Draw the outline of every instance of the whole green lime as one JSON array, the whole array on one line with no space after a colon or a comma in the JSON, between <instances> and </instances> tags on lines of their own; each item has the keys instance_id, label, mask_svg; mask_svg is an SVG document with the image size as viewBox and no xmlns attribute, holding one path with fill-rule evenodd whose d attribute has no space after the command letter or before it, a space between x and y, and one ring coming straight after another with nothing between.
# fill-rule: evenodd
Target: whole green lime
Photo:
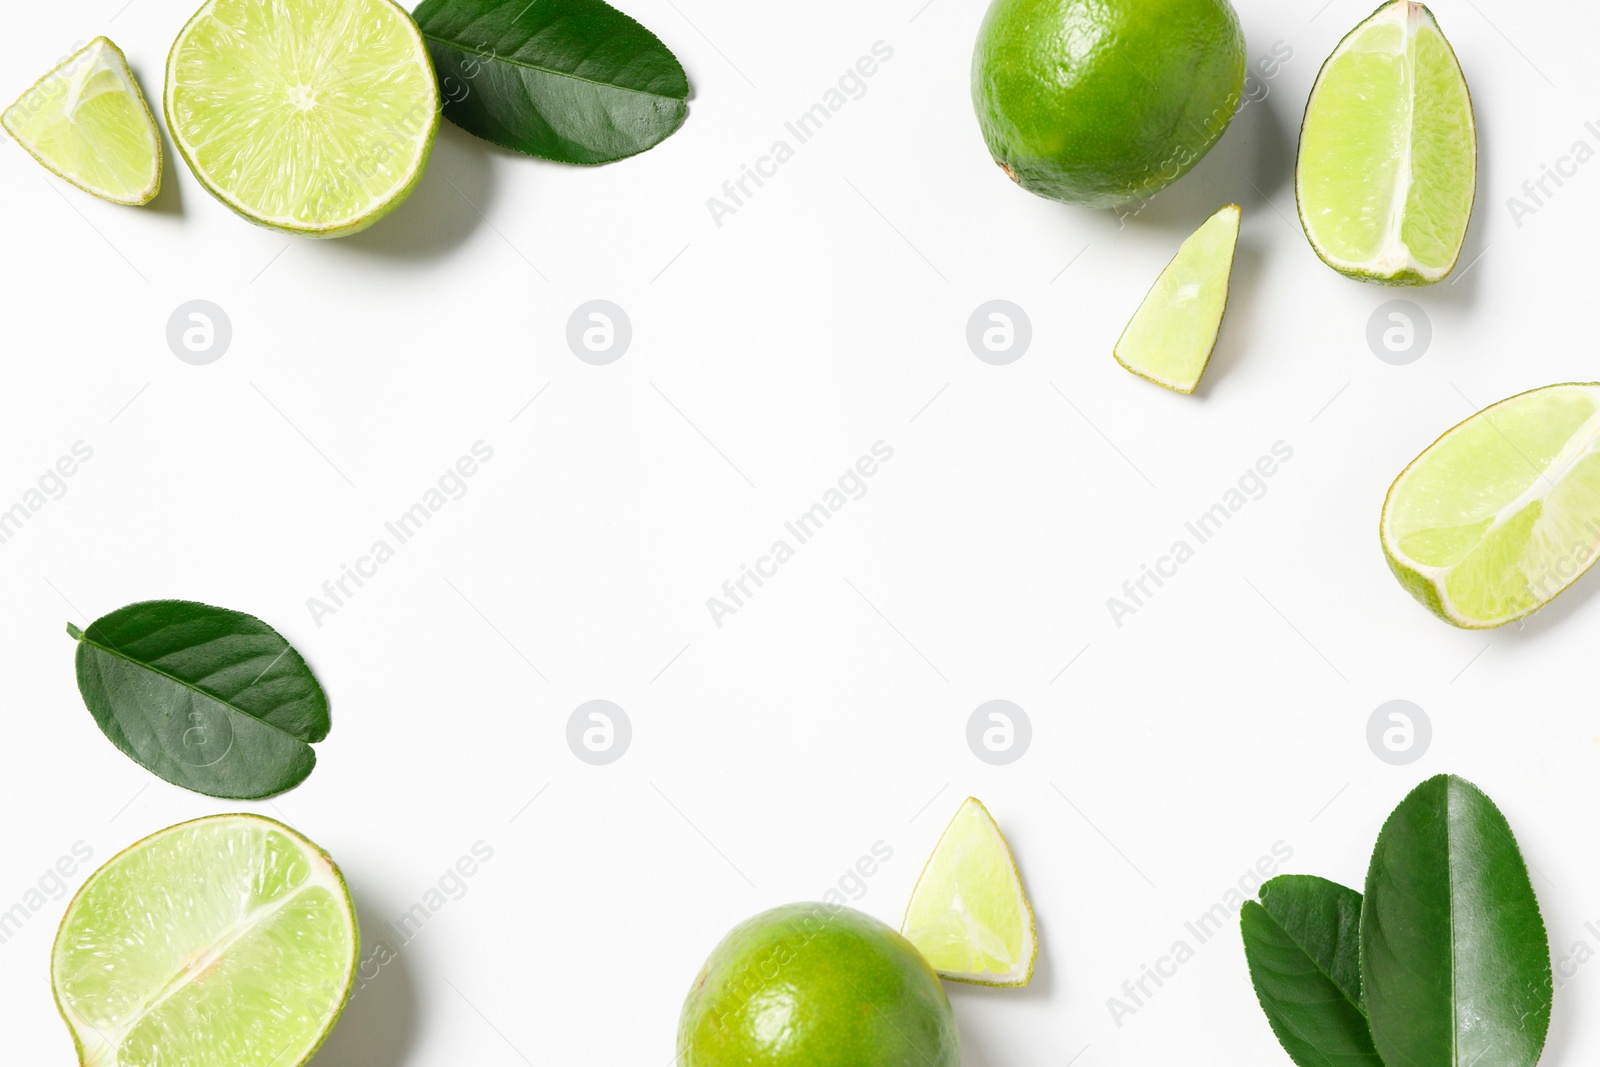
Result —
<instances>
[{"instance_id":1,"label":"whole green lime","mask_svg":"<svg viewBox=\"0 0 1600 1067\"><path fill-rule=\"evenodd\" d=\"M917 950L891 927L852 909L821 904L792 904L765 912L737 925L714 950L701 971L683 1007L678 1038L679 1067L958 1067L960 1056L955 1022L943 985Z\"/></svg>"},{"instance_id":2,"label":"whole green lime","mask_svg":"<svg viewBox=\"0 0 1600 1067\"><path fill-rule=\"evenodd\" d=\"M1188 172L1221 137L1239 106L1247 67L1242 27L1228 0L993 0L980 30L973 61L972 90L977 117L993 158L1021 186L1043 197L1100 208L1147 198Z\"/></svg>"}]
</instances>

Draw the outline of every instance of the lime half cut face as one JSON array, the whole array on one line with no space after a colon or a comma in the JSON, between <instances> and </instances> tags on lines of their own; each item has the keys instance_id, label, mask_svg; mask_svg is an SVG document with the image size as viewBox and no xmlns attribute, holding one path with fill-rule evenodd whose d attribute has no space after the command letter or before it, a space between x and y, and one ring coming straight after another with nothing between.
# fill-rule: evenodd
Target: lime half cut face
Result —
<instances>
[{"instance_id":1,"label":"lime half cut face","mask_svg":"<svg viewBox=\"0 0 1600 1067\"><path fill-rule=\"evenodd\" d=\"M1302 130L1296 177L1297 198L1303 227L1317 254L1331 267L1349 276L1394 285L1427 285L1441 280L1455 268L1464 242L1476 194L1477 138L1471 98L1457 58L1430 11L1420 3L1398 0L1382 7L1341 42L1320 72L1309 99Z\"/></svg>"},{"instance_id":2,"label":"lime half cut face","mask_svg":"<svg viewBox=\"0 0 1600 1067\"><path fill-rule=\"evenodd\" d=\"M967 798L945 830L918 881L903 924L902 934L918 949L942 978L968 983L995 986L1026 986L1031 980L1037 952L1034 917L1007 841L985 807L975 798Z\"/></svg>"},{"instance_id":3,"label":"lime half cut face","mask_svg":"<svg viewBox=\"0 0 1600 1067\"><path fill-rule=\"evenodd\" d=\"M1449 431L1412 462L1393 484L1383 507L1380 533L1387 560L1404 587L1433 612L1458 627L1477 629L1497 627L1537 611L1578 579L1600 556L1600 384L1563 384L1531 391L1492 405Z\"/></svg>"},{"instance_id":4,"label":"lime half cut face","mask_svg":"<svg viewBox=\"0 0 1600 1067\"><path fill-rule=\"evenodd\" d=\"M426 167L439 121L439 96L432 65L420 33L408 14L389 0L210 0L182 30L168 58L165 109L174 143L203 185L233 210L260 225L305 236L338 237L358 232L389 213L411 193Z\"/></svg>"},{"instance_id":5,"label":"lime half cut face","mask_svg":"<svg viewBox=\"0 0 1600 1067\"><path fill-rule=\"evenodd\" d=\"M357 962L358 928L344 880L330 858L315 845L280 823L252 815L222 815L181 824L154 834L114 857L92 875L70 903L55 940L51 970L57 1005L72 1034L83 1067L300 1067L323 1042L348 999Z\"/></svg>"},{"instance_id":6,"label":"lime half cut face","mask_svg":"<svg viewBox=\"0 0 1600 1067\"><path fill-rule=\"evenodd\" d=\"M147 204L159 192L162 168L160 141L154 119L122 52L108 38L98 37L42 78L0 116L0 124L28 153L54 173L83 190L108 201L129 205Z\"/></svg>"}]
</instances>

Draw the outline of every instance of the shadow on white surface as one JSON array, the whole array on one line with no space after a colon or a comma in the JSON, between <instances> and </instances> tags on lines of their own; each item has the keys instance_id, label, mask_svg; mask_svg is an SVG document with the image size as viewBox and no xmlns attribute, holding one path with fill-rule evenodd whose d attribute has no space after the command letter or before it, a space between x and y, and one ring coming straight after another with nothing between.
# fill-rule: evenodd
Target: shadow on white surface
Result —
<instances>
[{"instance_id":1,"label":"shadow on white surface","mask_svg":"<svg viewBox=\"0 0 1600 1067\"><path fill-rule=\"evenodd\" d=\"M1207 398L1219 382L1252 351L1270 357L1272 349L1257 332L1259 325L1269 320L1258 313L1266 266L1266 254L1261 240L1249 234L1242 234L1237 247L1229 288L1228 304L1213 354L1196 392L1200 398Z\"/></svg>"},{"instance_id":2,"label":"shadow on white surface","mask_svg":"<svg viewBox=\"0 0 1600 1067\"><path fill-rule=\"evenodd\" d=\"M364 982L358 973L357 986L332 1034L310 1062L310 1067L403 1067L409 1062L416 1037L417 1002L403 947ZM376 933L383 926L354 893L363 933L362 960L368 961L379 942ZM363 963L363 973L372 974L373 964Z\"/></svg>"},{"instance_id":3,"label":"shadow on white surface","mask_svg":"<svg viewBox=\"0 0 1600 1067\"><path fill-rule=\"evenodd\" d=\"M1292 181L1297 148L1299 117L1280 113L1292 106L1283 93L1276 91L1243 107L1217 144L1189 173L1142 205L1135 204L1110 212L1113 221L1125 215L1125 225L1170 230L1185 238L1221 207L1237 202L1247 214L1264 211L1280 213L1289 225L1298 227Z\"/></svg>"},{"instance_id":4,"label":"shadow on white surface","mask_svg":"<svg viewBox=\"0 0 1600 1067\"><path fill-rule=\"evenodd\" d=\"M1189 174L1142 205L1135 204L1103 213L1111 227L1144 227L1169 233L1173 238L1170 254L1209 217L1226 204L1237 203L1244 209L1246 224L1240 238L1231 280L1228 306L1217 345L1196 395L1204 399L1242 362L1248 352L1263 347L1258 325L1271 319L1261 307L1263 283L1268 267L1266 248L1277 242L1263 239L1256 215L1268 215L1265 225L1299 228L1293 189L1297 121L1276 114L1286 104L1280 92L1244 106L1220 142Z\"/></svg>"},{"instance_id":5,"label":"shadow on white surface","mask_svg":"<svg viewBox=\"0 0 1600 1067\"><path fill-rule=\"evenodd\" d=\"M1021 988L997 988L951 982L945 984L960 1030L962 1067L995 1067L999 1063L990 1052L986 1032L995 1027L995 1013L1004 1011L1008 1005L1017 1010L1058 1001L1051 959L1043 932L1044 923L1036 917L1036 932L1040 945L1032 980L1028 986ZM977 1017L979 1004L983 1007L987 1027Z\"/></svg>"},{"instance_id":6,"label":"shadow on white surface","mask_svg":"<svg viewBox=\"0 0 1600 1067\"><path fill-rule=\"evenodd\" d=\"M182 180L191 177L186 164L177 151L168 131L163 112L162 82L160 69L156 69L154 87L158 92L152 96L150 80L141 73L137 64L131 64L135 79L155 119L162 160L161 184L157 196L144 206L144 210L179 219L183 215L180 171Z\"/></svg>"},{"instance_id":7,"label":"shadow on white surface","mask_svg":"<svg viewBox=\"0 0 1600 1067\"><path fill-rule=\"evenodd\" d=\"M495 192L491 166L494 147L442 119L429 166L414 192L400 207L365 231L327 244L337 253L349 251L388 258L412 260L434 258L459 246L480 227L486 226Z\"/></svg>"}]
</instances>

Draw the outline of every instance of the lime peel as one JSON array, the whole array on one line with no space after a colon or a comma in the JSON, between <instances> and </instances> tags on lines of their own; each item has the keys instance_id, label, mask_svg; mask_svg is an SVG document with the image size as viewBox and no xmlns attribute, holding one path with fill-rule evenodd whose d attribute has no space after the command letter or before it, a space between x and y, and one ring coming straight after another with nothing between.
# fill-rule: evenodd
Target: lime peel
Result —
<instances>
[{"instance_id":1,"label":"lime peel","mask_svg":"<svg viewBox=\"0 0 1600 1067\"><path fill-rule=\"evenodd\" d=\"M160 138L153 116L122 51L106 37L95 38L40 79L0 116L0 124L26 152L57 176L94 196L131 207L146 204L159 193L162 173Z\"/></svg>"},{"instance_id":2,"label":"lime peel","mask_svg":"<svg viewBox=\"0 0 1600 1067\"><path fill-rule=\"evenodd\" d=\"M922 953L940 976L951 981L997 987L1022 987L1031 981L1038 950L1034 913L1024 891L1015 860L1002 832L982 803L972 796L965 800L941 836L914 889L901 932Z\"/></svg>"},{"instance_id":3,"label":"lime peel","mask_svg":"<svg viewBox=\"0 0 1600 1067\"><path fill-rule=\"evenodd\" d=\"M1221 138L1239 108L1249 69L1241 23L1229 0L992 0L980 27L971 65L971 97L991 157L1014 182L1037 195L1096 209L1148 200L1192 169Z\"/></svg>"}]
</instances>

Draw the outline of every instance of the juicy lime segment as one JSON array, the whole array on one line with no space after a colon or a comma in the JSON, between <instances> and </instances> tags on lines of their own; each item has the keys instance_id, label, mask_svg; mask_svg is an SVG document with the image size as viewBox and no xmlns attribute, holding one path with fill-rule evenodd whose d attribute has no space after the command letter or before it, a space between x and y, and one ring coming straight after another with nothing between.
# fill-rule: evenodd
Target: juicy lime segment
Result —
<instances>
[{"instance_id":1,"label":"juicy lime segment","mask_svg":"<svg viewBox=\"0 0 1600 1067\"><path fill-rule=\"evenodd\" d=\"M1382 512L1381 537L1388 562L1404 586L1441 618L1463 628L1493 628L1537 611L1581 576L1600 554L1600 384L1555 385L1516 396L1485 409L1448 432L1413 461L1391 487Z\"/></svg>"},{"instance_id":2,"label":"juicy lime segment","mask_svg":"<svg viewBox=\"0 0 1600 1067\"><path fill-rule=\"evenodd\" d=\"M1304 118L1296 177L1297 196L1303 228L1318 255L1333 268L1349 276L1396 285L1430 285L1451 273L1461 253L1476 193L1477 144L1472 102L1456 56L1427 7L1409 0L1398 0L1381 8L1346 37L1324 65L1313 88Z\"/></svg>"},{"instance_id":3,"label":"juicy lime segment","mask_svg":"<svg viewBox=\"0 0 1600 1067\"><path fill-rule=\"evenodd\" d=\"M264 226L306 236L339 237L362 230L398 206L416 186L427 164L438 124L439 96L431 62L419 30L406 12L388 0L210 0L183 29L170 54L166 80L166 114L175 144L204 186L237 213Z\"/></svg>"},{"instance_id":4,"label":"juicy lime segment","mask_svg":"<svg viewBox=\"0 0 1600 1067\"><path fill-rule=\"evenodd\" d=\"M1185 241L1132 318L1114 350L1114 357L1129 371L1179 393L1193 394L1214 350L1227 304L1242 211L1236 204L1223 207Z\"/></svg>"},{"instance_id":5,"label":"juicy lime segment","mask_svg":"<svg viewBox=\"0 0 1600 1067\"><path fill-rule=\"evenodd\" d=\"M162 167L160 141L154 119L122 52L108 38L98 37L46 75L0 116L0 124L29 154L54 173L86 192L113 202L130 205L147 204L159 191Z\"/></svg>"},{"instance_id":6,"label":"juicy lime segment","mask_svg":"<svg viewBox=\"0 0 1600 1067\"><path fill-rule=\"evenodd\" d=\"M1022 887L1020 876L1005 837L980 801L968 797L945 830L918 881L903 924L902 934L925 956L938 974L950 980L993 986L1026 986L1031 980L1037 949L1033 912Z\"/></svg>"},{"instance_id":7,"label":"juicy lime segment","mask_svg":"<svg viewBox=\"0 0 1600 1067\"><path fill-rule=\"evenodd\" d=\"M174 826L136 844L93 873L72 901L59 929L53 951L52 977L58 1008L71 1031L84 1067L141 1067L164 1063L240 1067L299 1067L321 1044L342 1011L356 970L358 946L356 920L342 876L325 853L287 827L256 815L223 815Z\"/></svg>"}]
</instances>

